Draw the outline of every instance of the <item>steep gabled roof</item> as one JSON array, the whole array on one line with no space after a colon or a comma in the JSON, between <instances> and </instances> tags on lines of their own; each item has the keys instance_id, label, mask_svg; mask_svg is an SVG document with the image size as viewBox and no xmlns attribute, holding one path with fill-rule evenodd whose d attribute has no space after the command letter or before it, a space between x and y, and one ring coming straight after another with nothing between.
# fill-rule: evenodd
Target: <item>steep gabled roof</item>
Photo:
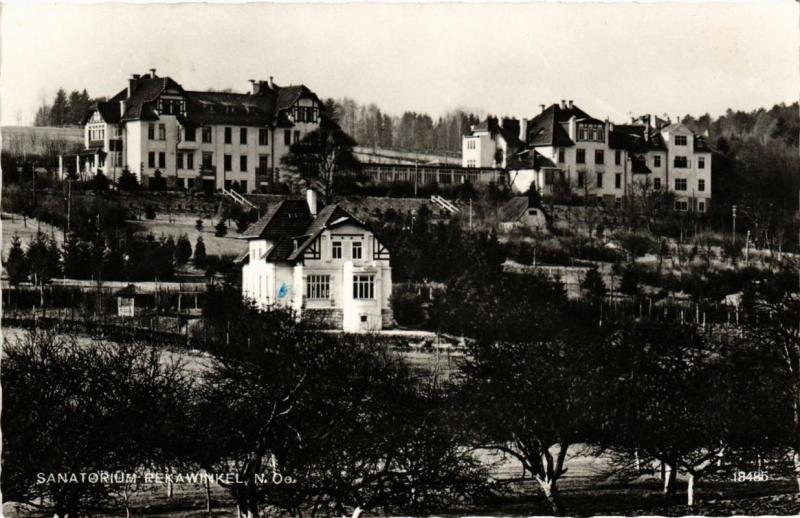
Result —
<instances>
[{"instance_id":1,"label":"steep gabled roof","mask_svg":"<svg viewBox=\"0 0 800 518\"><path fill-rule=\"evenodd\" d=\"M615 125L609 135L609 146L614 149L624 149L629 151L642 153L653 150L665 150L666 148L662 135L657 130L653 129L649 130L649 138L645 138L645 134L648 130L646 126L635 124L631 125Z\"/></svg>"},{"instance_id":2,"label":"steep gabled roof","mask_svg":"<svg viewBox=\"0 0 800 518\"><path fill-rule=\"evenodd\" d=\"M119 102L107 101L109 102L97 102L87 111L81 123L85 125L89 120L94 112L99 112L104 121L108 124L115 124L119 122L121 117Z\"/></svg>"},{"instance_id":3,"label":"steep gabled roof","mask_svg":"<svg viewBox=\"0 0 800 518\"><path fill-rule=\"evenodd\" d=\"M551 216L540 206L532 204L529 196L523 195L518 196L514 196L499 209L499 220L502 222L515 222L520 220L527 212L531 208L535 208L541 211L548 223L551 221Z\"/></svg>"},{"instance_id":4,"label":"steep gabled roof","mask_svg":"<svg viewBox=\"0 0 800 518\"><path fill-rule=\"evenodd\" d=\"M151 77L147 76L136 80L134 91L126 101L126 111L120 120L155 120L157 117L153 104L164 90L168 88L176 89L182 92L181 86L169 77Z\"/></svg>"},{"instance_id":5,"label":"steep gabled roof","mask_svg":"<svg viewBox=\"0 0 800 518\"><path fill-rule=\"evenodd\" d=\"M514 196L499 209L499 218L501 222L517 222L526 212L529 205L529 196Z\"/></svg>"},{"instance_id":6,"label":"steep gabled roof","mask_svg":"<svg viewBox=\"0 0 800 518\"><path fill-rule=\"evenodd\" d=\"M214 124L224 124L254 126L267 126L275 120L276 104L274 95L252 95L237 93L188 91L186 95L187 105L187 116L184 122L195 125Z\"/></svg>"},{"instance_id":7,"label":"steep gabled roof","mask_svg":"<svg viewBox=\"0 0 800 518\"><path fill-rule=\"evenodd\" d=\"M519 137L519 122L514 119L506 119L509 124L514 123L512 128L505 126L495 117L490 116L475 126L472 132L488 131L492 136L500 134L509 146L517 148L524 146L524 144Z\"/></svg>"},{"instance_id":8,"label":"steep gabled roof","mask_svg":"<svg viewBox=\"0 0 800 518\"><path fill-rule=\"evenodd\" d=\"M240 238L245 239L263 239L278 240L288 235L300 235L308 226L312 220L309 208L305 200L283 200L277 204L270 206L264 216L247 228Z\"/></svg>"},{"instance_id":9,"label":"steep gabled roof","mask_svg":"<svg viewBox=\"0 0 800 518\"><path fill-rule=\"evenodd\" d=\"M532 148L524 149L512 155L507 161L507 169L532 169L537 171L543 168L558 168L558 166L551 160Z\"/></svg>"},{"instance_id":10,"label":"steep gabled roof","mask_svg":"<svg viewBox=\"0 0 800 518\"><path fill-rule=\"evenodd\" d=\"M301 97L310 97L321 104L320 98L304 85L292 85L283 87L273 84L263 84L257 93L250 94L226 92L184 91L180 85L169 77L154 77L147 75L133 81L133 91L129 97L127 89L120 91L108 102L116 104L119 112L118 102L124 99L126 109L120 120L156 120L158 116L156 109L155 102L165 90L176 90L186 99L186 115L179 116L180 122L187 125L224 124L247 126L263 126L274 125L282 127L294 126L287 112Z\"/></svg>"},{"instance_id":11,"label":"steep gabled roof","mask_svg":"<svg viewBox=\"0 0 800 518\"><path fill-rule=\"evenodd\" d=\"M563 110L559 104L553 104L538 115L529 121L527 127L527 144L533 146L543 146L566 147L574 145L574 143L562 125L567 123L574 116L579 119L592 119L589 115L575 105L570 108L564 108Z\"/></svg>"},{"instance_id":12,"label":"steep gabled roof","mask_svg":"<svg viewBox=\"0 0 800 518\"><path fill-rule=\"evenodd\" d=\"M304 239L299 243L297 248L286 258L291 262L301 257L305 249L316 240L323 231L329 228L345 223L352 223L368 229L367 225L337 204L333 204L325 207L320 211L318 215L303 234Z\"/></svg>"}]
</instances>

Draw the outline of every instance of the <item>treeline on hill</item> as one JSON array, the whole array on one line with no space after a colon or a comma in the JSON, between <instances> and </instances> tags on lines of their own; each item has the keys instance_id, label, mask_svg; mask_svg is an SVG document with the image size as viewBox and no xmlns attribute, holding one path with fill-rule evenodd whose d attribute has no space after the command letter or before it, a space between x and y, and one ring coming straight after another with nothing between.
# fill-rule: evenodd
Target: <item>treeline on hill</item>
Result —
<instances>
[{"instance_id":1,"label":"treeline on hill","mask_svg":"<svg viewBox=\"0 0 800 518\"><path fill-rule=\"evenodd\" d=\"M347 97L334 101L339 122L343 129L357 140L360 146L377 147L420 152L446 151L459 154L461 150L461 137L470 131L470 126L481 121L477 115L459 110L449 112L435 120L429 114L407 111L399 116L383 113L378 106L373 103L362 105Z\"/></svg>"},{"instance_id":2,"label":"treeline on hill","mask_svg":"<svg viewBox=\"0 0 800 518\"><path fill-rule=\"evenodd\" d=\"M56 126L81 125L84 117L92 105L96 102L104 100L106 97L96 98L91 98L85 88L82 91L74 90L68 94L61 86L57 91L51 104L43 102L36 112L34 119L34 126Z\"/></svg>"},{"instance_id":3,"label":"treeline on hill","mask_svg":"<svg viewBox=\"0 0 800 518\"><path fill-rule=\"evenodd\" d=\"M797 406L800 382L794 367L800 344L794 332L798 301L786 295L784 274L768 275L748 287L743 306L743 325L733 333L703 329L694 323L665 322L647 318L610 320L593 300L569 302L560 284L539 276L518 276L501 273L491 258L479 258L448 284L441 315L470 339L455 376L443 378L434 370L417 372L373 337L317 333L284 311L260 311L243 303L237 289L211 289L203 310L202 368L141 342L81 344L69 337L41 329L4 344L2 490L6 500L30 503L58 516L136 511L131 496L147 489L120 478L90 484L36 479L39 473L93 472L102 467L127 473L157 472L227 474L237 477L224 488L243 514L256 517L269 508L275 513L352 515L358 509L379 514L471 513L501 509L505 502L526 505L525 514L591 514L593 500L580 492L561 493L560 484L571 462L568 451L603 459L603 475L630 489L614 511L670 509L681 514L704 514L703 495L712 494L717 502L730 485L704 486L708 481L728 481L738 472L768 473L770 479L799 477L791 455L799 451ZM479 451L494 453L518 465L530 485L499 477ZM665 496L651 483L663 466ZM207 491L207 510L215 505Z\"/></svg>"}]
</instances>

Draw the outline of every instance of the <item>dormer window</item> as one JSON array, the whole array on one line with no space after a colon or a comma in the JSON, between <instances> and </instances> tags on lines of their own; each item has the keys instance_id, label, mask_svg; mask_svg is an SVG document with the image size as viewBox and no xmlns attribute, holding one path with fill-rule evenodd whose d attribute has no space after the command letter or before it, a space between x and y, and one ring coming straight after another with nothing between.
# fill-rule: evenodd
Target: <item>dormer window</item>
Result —
<instances>
[{"instance_id":1,"label":"dormer window","mask_svg":"<svg viewBox=\"0 0 800 518\"><path fill-rule=\"evenodd\" d=\"M687 144L687 136L685 135L675 135L674 140L675 145L680 146L686 146Z\"/></svg>"}]
</instances>

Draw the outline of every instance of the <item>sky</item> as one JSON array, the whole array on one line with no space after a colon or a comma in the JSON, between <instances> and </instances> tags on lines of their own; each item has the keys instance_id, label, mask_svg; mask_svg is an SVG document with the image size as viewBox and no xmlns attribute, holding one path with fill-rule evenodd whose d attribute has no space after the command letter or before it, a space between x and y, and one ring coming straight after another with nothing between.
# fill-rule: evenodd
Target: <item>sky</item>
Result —
<instances>
[{"instance_id":1,"label":"sky","mask_svg":"<svg viewBox=\"0 0 800 518\"><path fill-rule=\"evenodd\" d=\"M748 110L796 101L800 92L800 3L787 0L779 2L698 3L376 4L150 4L4 4L0 10L0 125L30 124L43 99L50 103L57 88L85 89L93 96L111 96L126 86L129 76L156 68L158 76L168 75L188 89L230 88L248 91L249 79L273 78L278 85L304 83L322 97L350 97L361 103L373 102L390 115L412 110L437 116L456 108L517 117L536 115L541 105L570 99L593 116L623 122L632 114L721 115L728 108Z\"/></svg>"}]
</instances>

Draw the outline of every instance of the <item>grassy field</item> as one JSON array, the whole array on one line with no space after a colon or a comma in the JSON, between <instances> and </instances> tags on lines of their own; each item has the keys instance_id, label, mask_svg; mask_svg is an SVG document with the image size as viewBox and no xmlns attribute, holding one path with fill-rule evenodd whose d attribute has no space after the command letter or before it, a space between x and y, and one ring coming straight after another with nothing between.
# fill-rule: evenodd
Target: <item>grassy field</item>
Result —
<instances>
[{"instance_id":1,"label":"grassy field","mask_svg":"<svg viewBox=\"0 0 800 518\"><path fill-rule=\"evenodd\" d=\"M17 235L20 239L23 249L26 249L29 241L36 233L39 229L48 236L54 236L59 246L63 241L63 232L59 229L45 223L41 223L34 219L28 218L25 221L21 216L3 213L1 222L2 224L2 247L0 254L5 262L14 236Z\"/></svg>"},{"instance_id":2,"label":"grassy field","mask_svg":"<svg viewBox=\"0 0 800 518\"><path fill-rule=\"evenodd\" d=\"M195 227L195 223L198 217L187 215L173 215L170 221L168 216L157 214L155 219L151 220L144 219L127 221L138 234L153 233L156 237L172 235L176 240L180 234L186 233L193 247L194 247L198 237L202 235L208 255L237 255L247 249L248 245L246 240L238 239L239 234L236 230L235 222L232 222L225 237L216 237L214 226L218 222L216 218L203 217L203 229L199 232Z\"/></svg>"}]
</instances>

